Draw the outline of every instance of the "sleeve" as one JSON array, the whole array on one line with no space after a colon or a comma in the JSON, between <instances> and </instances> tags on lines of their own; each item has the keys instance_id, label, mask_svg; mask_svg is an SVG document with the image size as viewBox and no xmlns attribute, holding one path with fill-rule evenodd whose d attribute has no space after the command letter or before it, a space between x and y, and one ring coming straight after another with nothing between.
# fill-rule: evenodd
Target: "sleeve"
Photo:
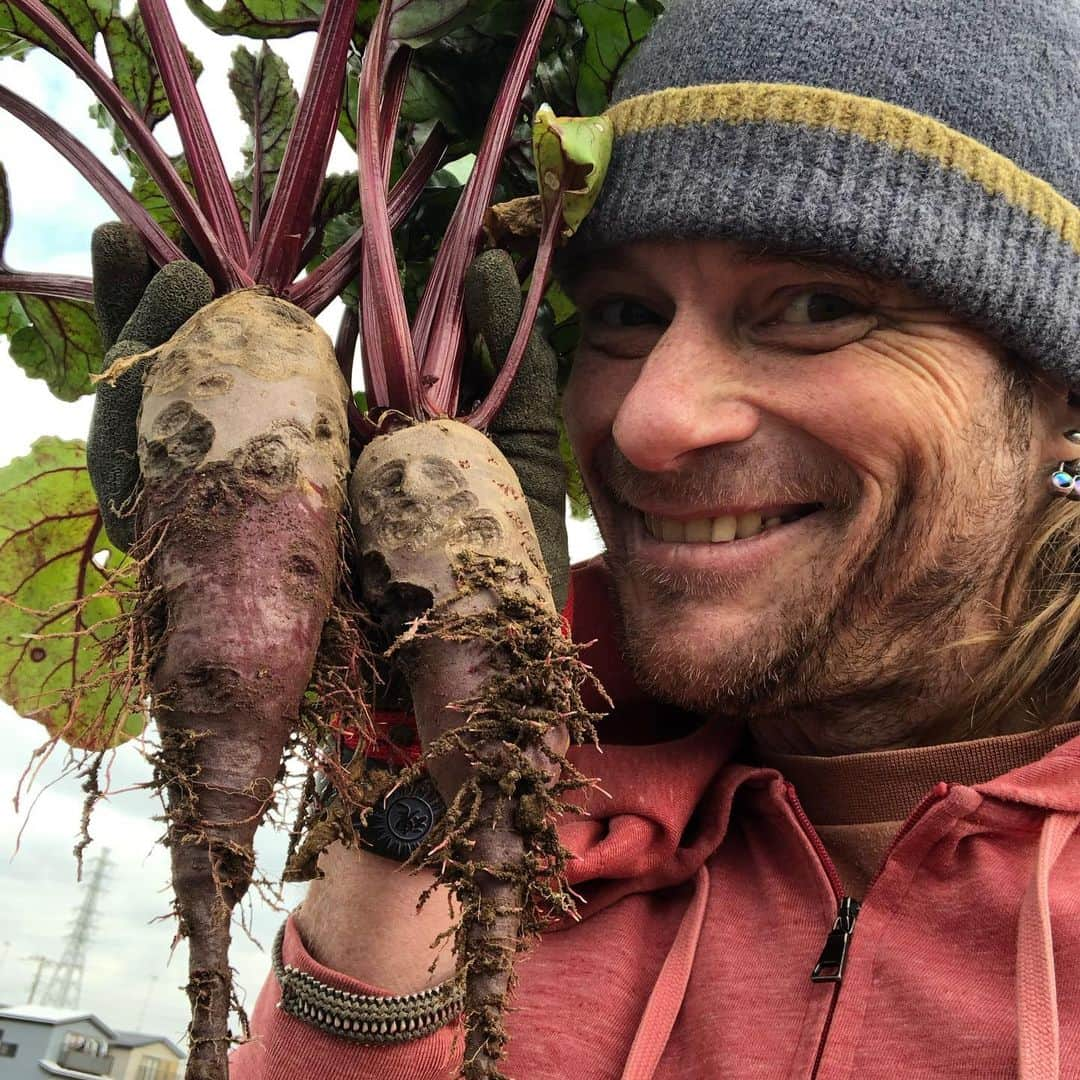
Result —
<instances>
[{"instance_id":1,"label":"sleeve","mask_svg":"<svg viewBox=\"0 0 1080 1080\"><path fill-rule=\"evenodd\" d=\"M386 1045L362 1044L312 1028L279 1008L280 988L272 969L260 992L251 1021L251 1038L230 1055L230 1080L294 1080L298 1077L317 1077L321 1080L451 1080L459 1075L463 1059L464 1035L460 1019L428 1036L405 1043ZM282 962L307 972L327 984L352 993L388 996L390 992L332 971L317 962L307 953L291 916L287 921L282 948Z\"/></svg>"}]
</instances>

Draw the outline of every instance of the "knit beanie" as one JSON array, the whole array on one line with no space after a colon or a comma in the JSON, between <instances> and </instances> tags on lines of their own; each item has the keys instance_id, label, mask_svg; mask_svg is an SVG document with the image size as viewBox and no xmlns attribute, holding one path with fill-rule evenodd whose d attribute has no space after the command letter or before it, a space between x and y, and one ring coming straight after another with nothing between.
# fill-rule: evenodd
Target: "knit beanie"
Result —
<instances>
[{"instance_id":1,"label":"knit beanie","mask_svg":"<svg viewBox=\"0 0 1080 1080\"><path fill-rule=\"evenodd\" d=\"M1080 0L671 0L652 32L623 68L609 112L617 136L608 180L574 247L578 252L646 239L723 238L771 249L810 252L882 277L901 280L933 301L960 314L1036 364L1080 385Z\"/></svg>"}]
</instances>

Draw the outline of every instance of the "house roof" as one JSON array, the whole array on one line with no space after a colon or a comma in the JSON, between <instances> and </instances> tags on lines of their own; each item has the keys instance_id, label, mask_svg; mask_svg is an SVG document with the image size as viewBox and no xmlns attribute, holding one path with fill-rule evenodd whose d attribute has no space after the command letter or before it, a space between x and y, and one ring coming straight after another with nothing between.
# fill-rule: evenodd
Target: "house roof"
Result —
<instances>
[{"instance_id":1,"label":"house roof","mask_svg":"<svg viewBox=\"0 0 1080 1080\"><path fill-rule=\"evenodd\" d=\"M184 1052L171 1040L165 1036L129 1031L117 1031L111 1040L111 1044L120 1048L133 1049L153 1043L161 1043L168 1047L179 1060L184 1058Z\"/></svg>"},{"instance_id":2,"label":"house roof","mask_svg":"<svg viewBox=\"0 0 1080 1080\"><path fill-rule=\"evenodd\" d=\"M27 1004L0 1009L0 1019L17 1020L54 1026L86 1020L95 1025L107 1039L113 1040L115 1033L94 1014L89 1012L75 1012L68 1009L32 1004Z\"/></svg>"}]
</instances>

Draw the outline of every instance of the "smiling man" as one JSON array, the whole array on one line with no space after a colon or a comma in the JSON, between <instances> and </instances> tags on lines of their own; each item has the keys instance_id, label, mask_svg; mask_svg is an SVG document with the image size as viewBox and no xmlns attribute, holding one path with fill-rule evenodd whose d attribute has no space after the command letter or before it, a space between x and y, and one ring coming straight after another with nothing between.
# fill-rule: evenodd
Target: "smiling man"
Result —
<instances>
[{"instance_id":1,"label":"smiling man","mask_svg":"<svg viewBox=\"0 0 1080 1080\"><path fill-rule=\"evenodd\" d=\"M564 417L608 551L574 575L574 630L616 703L602 727L602 748L574 751L581 770L603 780L561 824L582 919L556 924L520 967L506 1072L522 1080L970 1077L1080 1077L1080 504L1077 493L1080 364L1080 6L1067 0L676 0L620 77L612 110L616 153L600 202L564 259L564 279L582 313L582 338L564 400ZM413 911L420 883L377 854L336 847L280 941L280 956L256 1010L253 1041L234 1055L235 1077L434 1078L457 1074L462 1054L445 953L430 971L427 944L449 921L444 905ZM396 1028L340 1034L377 1006Z\"/></svg>"}]
</instances>

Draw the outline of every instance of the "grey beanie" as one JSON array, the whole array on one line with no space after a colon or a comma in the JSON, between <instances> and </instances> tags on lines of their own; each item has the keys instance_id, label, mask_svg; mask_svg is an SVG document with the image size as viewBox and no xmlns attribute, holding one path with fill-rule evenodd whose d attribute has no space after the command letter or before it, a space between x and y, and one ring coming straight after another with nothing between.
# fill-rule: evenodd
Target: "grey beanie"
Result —
<instances>
[{"instance_id":1,"label":"grey beanie","mask_svg":"<svg viewBox=\"0 0 1080 1080\"><path fill-rule=\"evenodd\" d=\"M730 238L781 250L808 250L880 276L899 279L966 318L1038 365L1080 385L1080 0L670 0L668 10L621 74L609 112L617 134L609 178L575 245L593 249L650 238Z\"/></svg>"}]
</instances>

